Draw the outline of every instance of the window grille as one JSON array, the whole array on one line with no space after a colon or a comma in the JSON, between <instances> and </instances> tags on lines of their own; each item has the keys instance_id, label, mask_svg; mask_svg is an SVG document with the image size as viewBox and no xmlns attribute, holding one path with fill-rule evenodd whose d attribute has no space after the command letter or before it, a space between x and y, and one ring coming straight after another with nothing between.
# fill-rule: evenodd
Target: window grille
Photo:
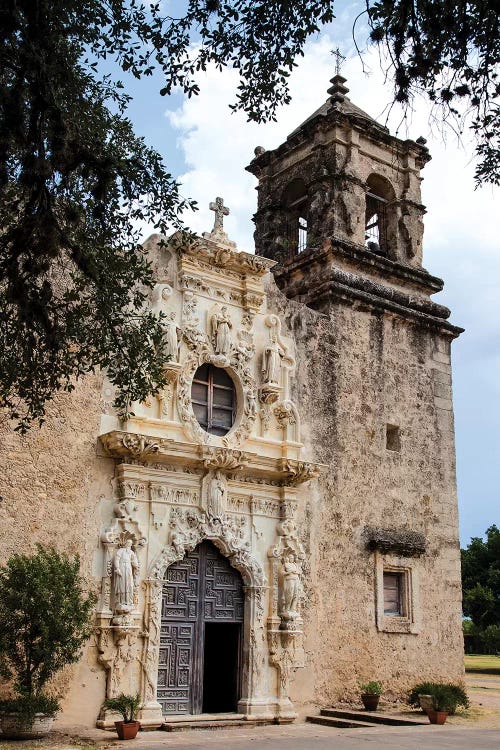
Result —
<instances>
[{"instance_id":1,"label":"window grille","mask_svg":"<svg viewBox=\"0 0 500 750\"><path fill-rule=\"evenodd\" d=\"M298 233L297 252L300 253L306 249L307 245L307 219L302 216L298 218Z\"/></svg>"},{"instance_id":2,"label":"window grille","mask_svg":"<svg viewBox=\"0 0 500 750\"><path fill-rule=\"evenodd\" d=\"M387 255L387 201L380 197L372 193L366 193L366 211L365 236L366 246L373 252L383 255Z\"/></svg>"},{"instance_id":3,"label":"window grille","mask_svg":"<svg viewBox=\"0 0 500 750\"><path fill-rule=\"evenodd\" d=\"M234 424L236 408L236 395L233 381L226 371L212 365L205 364L199 368L194 375L191 392L193 409L197 420L202 428L210 434L221 436L225 435Z\"/></svg>"}]
</instances>

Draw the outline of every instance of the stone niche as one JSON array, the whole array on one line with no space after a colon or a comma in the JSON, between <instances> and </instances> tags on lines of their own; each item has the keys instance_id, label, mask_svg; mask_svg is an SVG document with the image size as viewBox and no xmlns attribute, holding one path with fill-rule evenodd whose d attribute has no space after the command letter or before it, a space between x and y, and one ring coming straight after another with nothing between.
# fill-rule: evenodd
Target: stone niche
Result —
<instances>
[{"instance_id":1,"label":"stone niche","mask_svg":"<svg viewBox=\"0 0 500 750\"><path fill-rule=\"evenodd\" d=\"M163 724L162 706L168 705L169 686L158 686L160 650L174 648L162 624L162 613L168 610L165 576L170 566L182 560L208 539L241 575L244 597L244 614L241 633L241 658L237 711L245 716L290 722L296 715L288 694L291 675L303 662L301 607L306 556L297 533L296 509L302 485L319 475L320 466L303 459L298 409L290 398L290 379L295 376L294 342L281 334L281 319L267 310L264 282L273 262L237 250L222 228L222 214L216 213L215 230L187 244L176 234L166 243L153 236L146 244L158 280L151 299L152 308L164 313L168 352L166 388L133 408L134 416L122 424L109 407L101 422L100 451L115 460L115 497L103 502L107 519L102 528L98 557L101 571L101 594L96 617L97 645L100 665L106 672L106 696L139 692L142 703L140 718L145 726L154 727ZM181 684L169 692L183 696L189 713L191 684L181 668ZM113 719L102 709L97 726L108 727ZM233 400L226 410L215 405L218 397Z\"/></svg>"}]
</instances>

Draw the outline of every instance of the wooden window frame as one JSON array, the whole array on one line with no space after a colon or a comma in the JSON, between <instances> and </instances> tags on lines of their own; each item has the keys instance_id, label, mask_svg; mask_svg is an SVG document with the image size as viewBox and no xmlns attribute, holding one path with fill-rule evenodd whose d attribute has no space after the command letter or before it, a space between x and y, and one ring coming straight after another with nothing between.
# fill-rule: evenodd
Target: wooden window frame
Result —
<instances>
[{"instance_id":1,"label":"wooden window frame","mask_svg":"<svg viewBox=\"0 0 500 750\"><path fill-rule=\"evenodd\" d=\"M233 382L231 386L225 386L214 382L214 372L218 369L227 374L229 379L233 380L227 371L223 369L207 363L208 375L208 379L204 380L194 377L191 385L196 383L207 387L207 401L203 401L193 398L191 389L191 397L192 403L207 408L207 422L206 426L199 421L200 425L207 433L222 437L228 433L234 425L236 417L236 405L237 407L236 390ZM214 408L231 414L231 422L230 426L214 424L213 415ZM214 390L218 390L224 391L232 393L232 402L231 406L217 403L214 399ZM221 436L220 432L222 429L227 430ZM202 364L196 372L204 366ZM214 432L214 429L219 431Z\"/></svg>"},{"instance_id":2,"label":"wooden window frame","mask_svg":"<svg viewBox=\"0 0 500 750\"><path fill-rule=\"evenodd\" d=\"M375 549L374 555L375 577L375 613L376 627L379 632L418 634L421 629L421 612L419 586L419 573L421 563L418 558L400 556L391 552L385 553ZM399 574L401 578L401 605L400 614L385 613L384 578L385 573Z\"/></svg>"}]
</instances>

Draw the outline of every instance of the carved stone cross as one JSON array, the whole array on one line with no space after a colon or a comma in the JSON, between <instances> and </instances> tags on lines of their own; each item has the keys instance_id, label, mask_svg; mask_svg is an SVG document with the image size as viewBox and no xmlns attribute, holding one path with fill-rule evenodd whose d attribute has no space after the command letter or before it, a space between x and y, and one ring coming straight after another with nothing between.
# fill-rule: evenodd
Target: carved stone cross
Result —
<instances>
[{"instance_id":1,"label":"carved stone cross","mask_svg":"<svg viewBox=\"0 0 500 750\"><path fill-rule=\"evenodd\" d=\"M346 57L342 55L338 46L337 47L336 49L331 51L331 53L336 59L336 70L335 68L336 76L340 74L341 65L346 59Z\"/></svg>"},{"instance_id":2,"label":"carved stone cross","mask_svg":"<svg viewBox=\"0 0 500 750\"><path fill-rule=\"evenodd\" d=\"M215 211L215 219L214 223L213 232L219 231L223 231L223 217L229 215L230 211L228 207L224 206L224 201L222 197L217 197L215 202L210 202L209 206L210 210Z\"/></svg>"}]
</instances>

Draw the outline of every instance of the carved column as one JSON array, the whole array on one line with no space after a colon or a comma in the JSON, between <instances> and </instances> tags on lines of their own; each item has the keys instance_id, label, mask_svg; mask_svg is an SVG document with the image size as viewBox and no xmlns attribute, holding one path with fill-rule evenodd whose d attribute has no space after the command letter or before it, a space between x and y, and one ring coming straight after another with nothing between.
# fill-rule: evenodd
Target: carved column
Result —
<instances>
[{"instance_id":1,"label":"carved column","mask_svg":"<svg viewBox=\"0 0 500 750\"><path fill-rule=\"evenodd\" d=\"M158 725L163 722L162 709L157 699L157 688L161 622L162 590L162 580L154 579L144 580L145 598L144 629L142 633L143 643L141 658L141 675L140 692L142 700L142 706L139 718L144 725Z\"/></svg>"}]
</instances>

